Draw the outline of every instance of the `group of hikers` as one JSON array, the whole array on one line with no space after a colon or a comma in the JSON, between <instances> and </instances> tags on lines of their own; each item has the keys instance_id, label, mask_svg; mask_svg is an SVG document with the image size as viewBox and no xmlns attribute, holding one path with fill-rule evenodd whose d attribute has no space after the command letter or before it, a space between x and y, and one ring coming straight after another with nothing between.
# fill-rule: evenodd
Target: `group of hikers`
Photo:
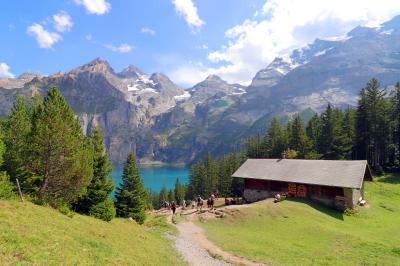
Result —
<instances>
[{"instance_id":1,"label":"group of hikers","mask_svg":"<svg viewBox=\"0 0 400 266\"><path fill-rule=\"evenodd\" d=\"M184 199L182 201L182 209L185 209L191 207L193 210L196 206L196 210L202 210L204 203L204 201L200 195L197 196L199 197L197 197L191 201L191 202ZM174 201L169 202L167 201L163 201L161 205L162 208L167 208L171 210L172 210L173 214L175 214L177 207L177 203ZM215 196L213 193L207 200L207 207L212 210L213 208L214 210Z\"/></svg>"}]
</instances>

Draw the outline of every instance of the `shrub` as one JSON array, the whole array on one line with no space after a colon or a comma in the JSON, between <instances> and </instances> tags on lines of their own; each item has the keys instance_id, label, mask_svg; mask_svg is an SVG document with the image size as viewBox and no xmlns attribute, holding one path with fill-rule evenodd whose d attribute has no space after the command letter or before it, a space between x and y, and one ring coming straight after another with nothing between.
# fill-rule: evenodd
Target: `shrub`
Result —
<instances>
[{"instance_id":1,"label":"shrub","mask_svg":"<svg viewBox=\"0 0 400 266\"><path fill-rule=\"evenodd\" d=\"M284 151L286 158L287 159L293 159L297 158L298 154L298 152L296 150L288 149Z\"/></svg>"},{"instance_id":2,"label":"shrub","mask_svg":"<svg viewBox=\"0 0 400 266\"><path fill-rule=\"evenodd\" d=\"M89 212L90 216L97 217L95 218L101 219L105 221L110 221L115 217L116 213L113 200L107 199L106 200L95 205L90 208Z\"/></svg>"},{"instance_id":3,"label":"shrub","mask_svg":"<svg viewBox=\"0 0 400 266\"><path fill-rule=\"evenodd\" d=\"M60 212L61 213L65 215L70 218L72 218L75 214L74 212L70 210L70 209L67 205L63 204L64 205L59 205L57 208Z\"/></svg>"},{"instance_id":4,"label":"shrub","mask_svg":"<svg viewBox=\"0 0 400 266\"><path fill-rule=\"evenodd\" d=\"M30 201L35 204L41 206L47 206L49 205L47 201L46 200L35 196L31 196L31 197Z\"/></svg>"},{"instance_id":5,"label":"shrub","mask_svg":"<svg viewBox=\"0 0 400 266\"><path fill-rule=\"evenodd\" d=\"M14 187L12 183L10 181L8 175L4 172L0 172L0 199L11 199L16 198L16 195L14 191Z\"/></svg>"}]
</instances>

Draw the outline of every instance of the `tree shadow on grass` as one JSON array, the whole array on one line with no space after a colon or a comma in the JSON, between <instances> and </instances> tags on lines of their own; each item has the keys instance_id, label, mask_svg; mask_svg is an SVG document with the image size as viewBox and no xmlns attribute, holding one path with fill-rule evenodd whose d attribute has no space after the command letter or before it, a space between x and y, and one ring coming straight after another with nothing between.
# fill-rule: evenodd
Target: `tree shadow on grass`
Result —
<instances>
[{"instance_id":1,"label":"tree shadow on grass","mask_svg":"<svg viewBox=\"0 0 400 266\"><path fill-rule=\"evenodd\" d=\"M377 179L378 182L388 183L395 184L400 184L400 174L398 173L390 173Z\"/></svg>"},{"instance_id":2,"label":"tree shadow on grass","mask_svg":"<svg viewBox=\"0 0 400 266\"><path fill-rule=\"evenodd\" d=\"M328 207L321 204L317 202L312 201L307 199L295 198L288 198L287 200L296 202L300 202L304 204L306 204L318 211L326 214L332 217L333 218L343 221L344 221L343 214L344 213L340 211L332 208L333 207Z\"/></svg>"}]
</instances>

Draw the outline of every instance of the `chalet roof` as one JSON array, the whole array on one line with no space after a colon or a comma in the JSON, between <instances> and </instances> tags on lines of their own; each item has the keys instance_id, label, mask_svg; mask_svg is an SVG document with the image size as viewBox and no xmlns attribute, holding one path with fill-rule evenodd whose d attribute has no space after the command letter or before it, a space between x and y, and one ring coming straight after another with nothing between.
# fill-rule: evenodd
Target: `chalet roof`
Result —
<instances>
[{"instance_id":1,"label":"chalet roof","mask_svg":"<svg viewBox=\"0 0 400 266\"><path fill-rule=\"evenodd\" d=\"M366 160L354 160L350 161L340 160L309 160L287 159L248 159L232 176L241 178L256 179L280 181L329 186L353 188L361 188L365 177L366 180L372 180L372 176Z\"/></svg>"}]
</instances>

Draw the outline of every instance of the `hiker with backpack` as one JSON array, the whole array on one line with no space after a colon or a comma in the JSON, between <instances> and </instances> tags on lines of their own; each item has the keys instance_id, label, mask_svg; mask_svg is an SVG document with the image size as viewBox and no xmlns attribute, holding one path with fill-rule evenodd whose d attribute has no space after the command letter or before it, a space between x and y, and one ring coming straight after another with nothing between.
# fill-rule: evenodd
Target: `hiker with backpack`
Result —
<instances>
[{"instance_id":1,"label":"hiker with backpack","mask_svg":"<svg viewBox=\"0 0 400 266\"><path fill-rule=\"evenodd\" d=\"M171 206L171 207L173 214L174 215L176 211L176 205L175 201L172 201Z\"/></svg>"}]
</instances>

